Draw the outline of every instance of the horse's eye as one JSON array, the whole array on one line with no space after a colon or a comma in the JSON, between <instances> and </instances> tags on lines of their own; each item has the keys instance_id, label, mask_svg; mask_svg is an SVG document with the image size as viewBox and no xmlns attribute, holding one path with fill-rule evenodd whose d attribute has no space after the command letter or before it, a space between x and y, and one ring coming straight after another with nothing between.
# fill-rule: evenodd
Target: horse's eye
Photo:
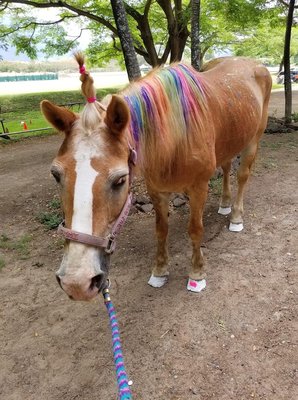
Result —
<instances>
[{"instance_id":1,"label":"horse's eye","mask_svg":"<svg viewBox=\"0 0 298 400\"><path fill-rule=\"evenodd\" d=\"M122 176L122 177L114 181L112 185L113 189L115 189L115 190L120 188L125 184L126 180L126 176Z\"/></svg>"},{"instance_id":2,"label":"horse's eye","mask_svg":"<svg viewBox=\"0 0 298 400\"><path fill-rule=\"evenodd\" d=\"M56 169L52 169L51 172L51 173L55 179L57 183L60 183L61 179L61 174Z\"/></svg>"}]
</instances>

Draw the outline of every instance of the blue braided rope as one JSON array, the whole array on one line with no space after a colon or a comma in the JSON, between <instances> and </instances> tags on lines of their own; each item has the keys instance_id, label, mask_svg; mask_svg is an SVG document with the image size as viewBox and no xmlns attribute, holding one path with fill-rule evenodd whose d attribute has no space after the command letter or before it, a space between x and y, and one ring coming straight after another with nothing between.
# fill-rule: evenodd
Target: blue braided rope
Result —
<instances>
[{"instance_id":1,"label":"blue braided rope","mask_svg":"<svg viewBox=\"0 0 298 400\"><path fill-rule=\"evenodd\" d=\"M104 289L103 294L106 307L108 312L112 334L112 341L114 360L116 371L118 390L118 400L132 400L132 395L128 383L128 379L125 368L122 350L120 337L118 323L114 307L112 303L110 298L108 289Z\"/></svg>"}]
</instances>

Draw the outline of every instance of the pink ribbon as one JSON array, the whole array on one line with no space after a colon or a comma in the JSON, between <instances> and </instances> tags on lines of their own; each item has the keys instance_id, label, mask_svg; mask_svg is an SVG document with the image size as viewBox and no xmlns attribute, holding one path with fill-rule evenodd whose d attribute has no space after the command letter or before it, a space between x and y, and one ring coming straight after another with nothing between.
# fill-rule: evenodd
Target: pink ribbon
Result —
<instances>
[{"instance_id":1,"label":"pink ribbon","mask_svg":"<svg viewBox=\"0 0 298 400\"><path fill-rule=\"evenodd\" d=\"M82 74L85 74L86 70L85 65L83 65L79 68L79 72Z\"/></svg>"}]
</instances>

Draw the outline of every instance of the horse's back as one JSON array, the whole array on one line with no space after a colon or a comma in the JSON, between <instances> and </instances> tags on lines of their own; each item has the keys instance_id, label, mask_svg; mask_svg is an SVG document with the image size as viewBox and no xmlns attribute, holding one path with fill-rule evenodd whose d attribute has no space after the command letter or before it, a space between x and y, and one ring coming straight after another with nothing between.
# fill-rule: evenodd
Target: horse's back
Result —
<instances>
[{"instance_id":1,"label":"horse's back","mask_svg":"<svg viewBox=\"0 0 298 400\"><path fill-rule=\"evenodd\" d=\"M203 65L201 71L204 75L208 79L216 84L219 83L223 83L231 86L234 90L241 85L243 88L247 87L255 91L255 95L258 96L258 90L260 90L262 94L262 100L265 100L270 94L272 83L271 76L267 68L256 60L243 57L221 57L210 61Z\"/></svg>"},{"instance_id":2,"label":"horse's back","mask_svg":"<svg viewBox=\"0 0 298 400\"><path fill-rule=\"evenodd\" d=\"M270 73L263 65L252 59L232 57L223 57L211 61L202 67L202 73L209 85L210 94L209 101L209 109L212 110L212 118L215 135L215 146L217 165L229 160L247 146L249 142L257 136L259 137L265 128L267 117L267 112L272 83Z\"/></svg>"}]
</instances>

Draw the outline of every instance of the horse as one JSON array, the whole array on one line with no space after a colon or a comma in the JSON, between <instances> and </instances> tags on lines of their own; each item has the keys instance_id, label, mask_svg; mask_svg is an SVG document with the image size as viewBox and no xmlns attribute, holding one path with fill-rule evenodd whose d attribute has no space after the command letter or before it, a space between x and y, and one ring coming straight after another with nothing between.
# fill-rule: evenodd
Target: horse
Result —
<instances>
[{"instance_id":1,"label":"horse","mask_svg":"<svg viewBox=\"0 0 298 400\"><path fill-rule=\"evenodd\" d=\"M115 231L119 231L128 212L132 176L138 171L142 173L155 210L156 224L157 252L149 283L152 287L162 287L168 279L168 252L167 248L169 195L173 192L186 194L189 198L190 210L188 233L192 243L192 255L187 289L197 293L206 287L206 269L201 247L203 232L203 213L208 191L208 184L217 167L221 166L223 171L222 193L218 213L226 215L231 213L229 230L238 232L243 229L243 194L257 151L260 138L266 127L268 106L272 83L268 69L252 59L229 57L224 57L208 62L200 73L185 63L175 63L166 68L154 69L147 75L131 83L117 94L109 95L101 103L97 100L93 79L84 64L84 56L76 53L76 59L79 65L82 92L87 101L80 115L45 100L41 102L41 109L47 121L66 136L51 167L51 172L59 185L65 222L61 230L66 239L63 258L59 269L56 274L59 284L72 300L91 300L105 287L109 272L110 255L114 248ZM232 207L230 180L231 160L240 153L241 159L237 174L238 188L235 200Z\"/></svg>"}]
</instances>

